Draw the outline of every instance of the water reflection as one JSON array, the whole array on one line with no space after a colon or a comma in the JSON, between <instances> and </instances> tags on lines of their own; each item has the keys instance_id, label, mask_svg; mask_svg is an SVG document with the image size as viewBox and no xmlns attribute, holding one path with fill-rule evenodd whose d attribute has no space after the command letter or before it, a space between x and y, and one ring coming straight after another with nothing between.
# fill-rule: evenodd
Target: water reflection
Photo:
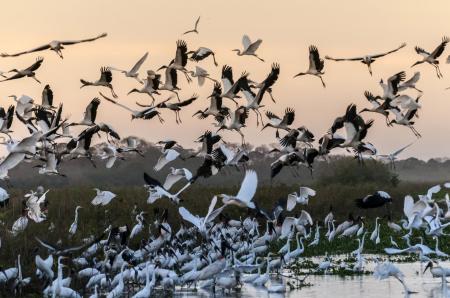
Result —
<instances>
[{"instance_id":1,"label":"water reflection","mask_svg":"<svg viewBox=\"0 0 450 298\"><path fill-rule=\"evenodd\" d=\"M329 275L325 276L309 276L306 281L313 285L297 290L289 291L284 294L276 293L268 293L267 289L263 287L256 287L249 285L244 285L239 293L234 292L230 293L225 293L219 290L214 293L200 288L197 292L187 291L181 291L176 294L177 297L239 297L280 298L284 297L297 298L312 298L335 297L357 298L364 297L373 298L378 297L394 298L403 297L420 298L424 297L435 298L446 297L445 292L447 290L447 296L450 292L450 290L441 288L441 278L433 278L429 272L424 275L421 274L421 265L418 263L409 263L407 264L396 264L405 275L406 282L411 289L417 293L408 295L404 294L402 285L396 280L392 278L385 280L377 280L371 275L342 277ZM450 262L444 262L440 264L444 267L450 268ZM373 269L369 266L368 270Z\"/></svg>"}]
</instances>

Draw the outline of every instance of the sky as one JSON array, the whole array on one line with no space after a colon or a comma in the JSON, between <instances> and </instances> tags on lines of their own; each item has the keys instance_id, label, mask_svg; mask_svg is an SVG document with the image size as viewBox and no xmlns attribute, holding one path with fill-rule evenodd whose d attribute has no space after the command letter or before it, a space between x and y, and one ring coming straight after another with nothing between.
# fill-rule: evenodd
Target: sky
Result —
<instances>
[{"instance_id":1,"label":"sky","mask_svg":"<svg viewBox=\"0 0 450 298\"><path fill-rule=\"evenodd\" d=\"M39 102L43 87L49 83L54 92L56 103L64 102L64 115L75 121L81 120L84 109L91 99L98 96L98 88L80 88L79 79L97 80L101 65L129 69L148 50L149 56L141 69L141 77L149 69L155 70L174 58L177 39L184 38L190 50L205 46L215 51L219 67L215 67L211 59L199 63L215 78L220 79L221 64L232 65L235 76L246 70L254 81L262 81L269 72L272 61L281 65L281 75L273 89L276 105L266 96L263 101L264 109L281 115L287 106L296 110L295 126L306 125L318 138L327 131L335 117L342 115L348 104L355 103L359 109L370 106L363 96L365 90L380 94L379 81L403 70L410 76L416 71L420 71L422 76L417 86L424 91L421 101L423 107L416 122L416 127L423 137L417 140L407 127L386 128L384 119L377 115L366 114L365 119L375 118L375 122L366 139L376 146L381 154L393 151L411 142L416 142L401 156L425 159L450 156L448 148L450 96L450 66L444 62L449 50L441 57L441 70L445 78L437 79L433 66L425 65L409 68L419 57L414 50L416 44L432 52L444 35L448 35L450 1L434 1L432 5L424 1L284 1L282 5L278 2L261 0L195 1L90 1L11 1L3 6L0 52L12 53L36 47L52 40L81 39L107 32L109 37L90 43L69 46L63 51L64 59L49 51L25 55L15 58L0 58L0 71L30 66L39 55L46 59L36 74L42 85L29 78L0 83L0 103L4 108L13 102L7 95L29 95ZM209 105L207 97L212 91L212 85L208 80L202 88L195 81L188 85L184 77L179 76L182 100L197 92L201 98L181 112L182 125L176 125L174 112L163 111L164 125L157 121L131 120L128 112L105 101L99 105L98 122L110 123L122 136L135 135L152 142L170 138L178 140L183 146L193 146L193 140L211 127L212 120L200 120L191 116L194 112ZM292 78L295 74L308 68L308 45L316 45L321 55L349 57L388 51L398 46L406 41L407 47L374 63L372 77L362 63L325 61L324 77L327 87L323 88L318 77ZM151 103L147 95L127 94L130 89L140 86L137 82L118 73L114 73L113 84L121 102L134 108L136 101ZM255 115L251 114L244 132L247 142L258 145L275 141L273 130L257 128ZM263 63L253 57L239 57L231 49L240 48L243 34L248 34L253 41L261 37L263 41L257 53L267 62ZM198 16L202 16L199 27L200 34L180 35L191 28ZM22 124L17 121L13 125L15 138L26 134ZM227 141L240 142L240 136L226 131L223 135ZM186 68L194 69L196 64L191 61ZM414 97L417 92L408 92ZM160 97L165 100L168 93Z\"/></svg>"}]
</instances>

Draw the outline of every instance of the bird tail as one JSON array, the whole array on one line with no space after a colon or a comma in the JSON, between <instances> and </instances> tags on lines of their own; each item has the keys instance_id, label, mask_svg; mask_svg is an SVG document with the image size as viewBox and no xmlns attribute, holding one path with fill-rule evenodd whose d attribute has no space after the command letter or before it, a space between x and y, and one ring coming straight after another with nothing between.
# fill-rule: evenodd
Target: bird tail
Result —
<instances>
[{"instance_id":1,"label":"bird tail","mask_svg":"<svg viewBox=\"0 0 450 298\"><path fill-rule=\"evenodd\" d=\"M92 85L92 83L84 80L82 79L80 79L80 81L82 84L81 88L82 87Z\"/></svg>"}]
</instances>

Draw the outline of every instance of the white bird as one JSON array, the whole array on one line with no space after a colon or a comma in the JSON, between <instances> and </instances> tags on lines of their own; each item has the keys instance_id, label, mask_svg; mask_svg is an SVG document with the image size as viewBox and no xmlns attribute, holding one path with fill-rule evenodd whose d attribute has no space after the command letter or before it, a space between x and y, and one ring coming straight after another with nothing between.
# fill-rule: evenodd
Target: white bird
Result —
<instances>
[{"instance_id":1,"label":"white bird","mask_svg":"<svg viewBox=\"0 0 450 298\"><path fill-rule=\"evenodd\" d=\"M376 156L382 160L386 160L391 164L392 168L396 169L395 168L395 162L398 158L398 154L399 155L405 150L413 144L414 143L411 143L389 154L381 155L381 154Z\"/></svg>"},{"instance_id":2,"label":"white bird","mask_svg":"<svg viewBox=\"0 0 450 298\"><path fill-rule=\"evenodd\" d=\"M214 208L217 202L217 196L214 196L211 202L207 213L205 217L201 218L197 215L195 216L186 209L187 208L181 207L179 209L179 213L183 219L191 223L196 226L199 231L202 235L206 236L208 231L208 226L222 211L225 207L225 205L221 207L214 210Z\"/></svg>"},{"instance_id":3,"label":"white bird","mask_svg":"<svg viewBox=\"0 0 450 298\"><path fill-rule=\"evenodd\" d=\"M100 205L104 206L110 203L112 199L114 199L116 196L117 195L109 191L102 191L97 188L94 188L95 192L96 190L96 195L92 201L90 202L94 205Z\"/></svg>"},{"instance_id":4,"label":"white bird","mask_svg":"<svg viewBox=\"0 0 450 298\"><path fill-rule=\"evenodd\" d=\"M172 167L170 168L172 172L168 174L164 183L163 186L166 190L170 190L172 186L183 178L189 181L191 180L193 176L191 172L188 169L184 168L176 169Z\"/></svg>"},{"instance_id":5,"label":"white bird","mask_svg":"<svg viewBox=\"0 0 450 298\"><path fill-rule=\"evenodd\" d=\"M148 56L148 52L146 52L136 63L129 71L124 70L112 67L108 67L112 70L119 71L125 75L126 77L130 77L135 79L140 83L142 84L143 83L139 78L139 73L138 73L140 68L147 58Z\"/></svg>"},{"instance_id":6,"label":"white bird","mask_svg":"<svg viewBox=\"0 0 450 298\"><path fill-rule=\"evenodd\" d=\"M225 205L235 205L241 207L249 208L253 209L256 207L252 200L256 192L257 186L258 181L256 172L252 170L247 170L243 181L240 189L237 195L233 196L234 195L221 194L217 196L222 198L222 200Z\"/></svg>"},{"instance_id":7,"label":"white bird","mask_svg":"<svg viewBox=\"0 0 450 298\"><path fill-rule=\"evenodd\" d=\"M157 200L161 198L166 197L170 199L173 202L177 204L180 202L179 195L186 189L190 186L192 182L189 182L176 193L175 194L169 193L167 189L164 188L164 187L157 179L153 178L146 173L144 173L144 179L146 183L145 187L147 188L149 195L147 201L150 204L154 203Z\"/></svg>"},{"instance_id":8,"label":"white bird","mask_svg":"<svg viewBox=\"0 0 450 298\"><path fill-rule=\"evenodd\" d=\"M257 58L261 61L264 62L264 60L258 56L257 57L256 52L260 46L262 42L261 38L257 40L253 42L252 43L248 35L244 35L242 38L242 42L243 48L242 53L240 49L233 49L232 51L238 52L237 53L237 55L240 56L246 55L253 56Z\"/></svg>"},{"instance_id":9,"label":"white bird","mask_svg":"<svg viewBox=\"0 0 450 298\"><path fill-rule=\"evenodd\" d=\"M198 66L195 67L195 72L193 71L189 71L190 75L193 77L197 77L198 84L199 86L203 86L206 79L208 79L214 82L218 82L217 81L211 78L208 72L204 69Z\"/></svg>"},{"instance_id":10,"label":"white bird","mask_svg":"<svg viewBox=\"0 0 450 298\"><path fill-rule=\"evenodd\" d=\"M309 67L307 71L305 72L301 72L295 75L294 78L299 76L308 75L312 75L318 77L321 81L324 88L326 87L326 86L323 80L322 75L324 74L323 70L324 66L324 60L320 58L319 52L316 46L312 45L309 48Z\"/></svg>"},{"instance_id":11,"label":"white bird","mask_svg":"<svg viewBox=\"0 0 450 298\"><path fill-rule=\"evenodd\" d=\"M144 226L144 218L143 216L144 212L140 212L140 213L136 215L135 220L136 218L137 223L132 229L130 234L129 239L132 239L133 238L143 230Z\"/></svg>"},{"instance_id":12,"label":"white bird","mask_svg":"<svg viewBox=\"0 0 450 298\"><path fill-rule=\"evenodd\" d=\"M78 225L78 215L79 209L83 208L81 206L77 206L75 209L75 216L74 221L71 225L69 229L69 234L73 236L76 233Z\"/></svg>"},{"instance_id":13,"label":"white bird","mask_svg":"<svg viewBox=\"0 0 450 298\"><path fill-rule=\"evenodd\" d=\"M156 284L156 269L154 269L153 268L151 282L149 277L150 275L149 263L147 262L145 270L146 272L146 282L144 287L138 292L134 295L133 294L132 298L149 298L151 295L153 289Z\"/></svg>"},{"instance_id":14,"label":"white bird","mask_svg":"<svg viewBox=\"0 0 450 298\"><path fill-rule=\"evenodd\" d=\"M296 192L295 192L288 195L287 201L287 205L286 210L288 211L292 211L295 207L297 203L303 205L308 205L309 199L309 197L313 197L316 195L316 191L308 187L300 187L298 195Z\"/></svg>"},{"instance_id":15,"label":"white bird","mask_svg":"<svg viewBox=\"0 0 450 298\"><path fill-rule=\"evenodd\" d=\"M10 196L8 193L5 189L0 187L0 207L3 207L8 206L9 202Z\"/></svg>"},{"instance_id":16,"label":"white bird","mask_svg":"<svg viewBox=\"0 0 450 298\"><path fill-rule=\"evenodd\" d=\"M382 263L378 263L375 268L373 274L376 278L380 280L389 278L391 276L395 278L402 284L404 288L405 294L408 294L415 293L409 289L406 284L404 278L404 274L393 264L388 261L386 261Z\"/></svg>"},{"instance_id":17,"label":"white bird","mask_svg":"<svg viewBox=\"0 0 450 298\"><path fill-rule=\"evenodd\" d=\"M164 150L162 155L159 158L157 162L154 167L154 168L155 171L159 171L166 165L172 161L173 161L178 157L180 156L180 153L177 151L173 149L167 149L165 150Z\"/></svg>"},{"instance_id":18,"label":"white bird","mask_svg":"<svg viewBox=\"0 0 450 298\"><path fill-rule=\"evenodd\" d=\"M215 57L215 53L210 49L205 47L200 47L195 51L191 51L187 53L192 55L191 56L189 59L197 62L201 61L205 59L210 56L212 56L214 63L215 66L218 66L218 62L217 64Z\"/></svg>"}]
</instances>

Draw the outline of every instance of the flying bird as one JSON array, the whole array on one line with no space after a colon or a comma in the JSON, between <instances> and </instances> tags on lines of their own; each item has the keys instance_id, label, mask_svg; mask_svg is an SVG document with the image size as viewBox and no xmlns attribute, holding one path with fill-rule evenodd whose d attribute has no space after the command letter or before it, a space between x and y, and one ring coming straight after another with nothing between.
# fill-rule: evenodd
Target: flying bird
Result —
<instances>
[{"instance_id":1,"label":"flying bird","mask_svg":"<svg viewBox=\"0 0 450 298\"><path fill-rule=\"evenodd\" d=\"M450 40L448 37L444 36L442 39L441 43L436 47L434 51L430 53L423 49L423 48L416 46L415 49L416 53L422 56L422 60L420 60L414 63L411 67L424 63L427 63L431 65L435 68L438 79L443 77L439 67L439 62L438 58L441 56L444 51L447 44Z\"/></svg>"},{"instance_id":2,"label":"flying bird","mask_svg":"<svg viewBox=\"0 0 450 298\"><path fill-rule=\"evenodd\" d=\"M262 39L259 39L253 42L252 42L248 36L249 35L243 35L242 40L243 48L242 53L240 49L233 49L232 51L238 52L237 53L237 55L240 56L246 55L249 56L253 56L257 58L261 61L264 62L264 60L257 55L256 52L260 46L262 42Z\"/></svg>"},{"instance_id":3,"label":"flying bird","mask_svg":"<svg viewBox=\"0 0 450 298\"><path fill-rule=\"evenodd\" d=\"M107 33L103 33L95 37L78 40L66 40L64 41L54 40L49 43L27 51L20 52L13 54L2 53L0 56L3 57L15 57L26 54L30 53L37 52L49 49L53 51L58 54L61 58L63 58L62 51L65 47L63 46L66 46L81 43L94 41L96 40L107 36Z\"/></svg>"},{"instance_id":4,"label":"flying bird","mask_svg":"<svg viewBox=\"0 0 450 298\"><path fill-rule=\"evenodd\" d=\"M406 43L402 43L400 46L392 50L383 53L370 55L366 55L358 57L350 58L334 58L329 56L325 56L326 59L336 61L359 61L367 66L369 71L370 75L372 75L372 71L371 66L374 61L375 63L375 59L383 57L390 54L398 51L406 46Z\"/></svg>"},{"instance_id":5,"label":"flying bird","mask_svg":"<svg viewBox=\"0 0 450 298\"><path fill-rule=\"evenodd\" d=\"M194 29L189 30L183 33L183 35L185 35L189 33L198 33L196 34L200 33L198 31L198 25L200 20L200 16L199 16L196 21L195 24Z\"/></svg>"},{"instance_id":6,"label":"flying bird","mask_svg":"<svg viewBox=\"0 0 450 298\"><path fill-rule=\"evenodd\" d=\"M295 75L294 78L299 76L308 75L312 75L318 77L321 81L324 88L326 87L326 86L323 80L322 75L324 74L323 70L324 66L324 60L320 58L319 52L316 46L312 45L309 48L309 67L307 71L305 72L301 72Z\"/></svg>"}]
</instances>

